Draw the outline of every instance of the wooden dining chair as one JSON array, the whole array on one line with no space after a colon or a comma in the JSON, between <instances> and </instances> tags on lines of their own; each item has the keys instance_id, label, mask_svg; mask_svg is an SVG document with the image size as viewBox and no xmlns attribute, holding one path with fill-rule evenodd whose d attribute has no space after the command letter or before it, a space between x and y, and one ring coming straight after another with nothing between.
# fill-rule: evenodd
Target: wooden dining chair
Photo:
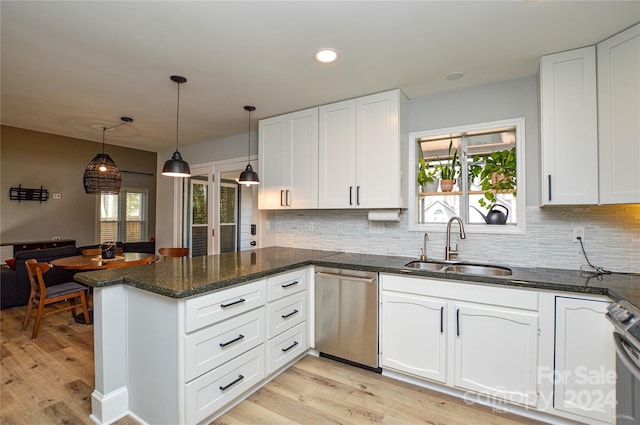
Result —
<instances>
[{"instance_id":1,"label":"wooden dining chair","mask_svg":"<svg viewBox=\"0 0 640 425\"><path fill-rule=\"evenodd\" d=\"M157 250L162 257L163 262L168 258L171 257L177 258L182 257L187 257L189 254L189 248L177 247L164 247Z\"/></svg>"},{"instance_id":2,"label":"wooden dining chair","mask_svg":"<svg viewBox=\"0 0 640 425\"><path fill-rule=\"evenodd\" d=\"M154 256L150 256L139 260L131 261L115 261L107 263L105 267L108 269L129 267L146 264L151 264L155 260Z\"/></svg>"},{"instance_id":3,"label":"wooden dining chair","mask_svg":"<svg viewBox=\"0 0 640 425\"><path fill-rule=\"evenodd\" d=\"M25 261L31 289L25 317L23 322L22 331L27 328L33 305L37 304L37 312L34 326L32 334L32 339L37 336L41 320L43 316L59 312L71 310L74 318L76 317L76 308L81 307L87 324L91 323L88 311L87 298L87 287L75 282L68 282L48 287L45 284L43 275L53 267L50 263L42 262L38 262L34 259L29 259ZM44 307L48 305L68 301L69 304L56 309L44 312ZM80 300L80 307L75 303Z\"/></svg>"}]
</instances>

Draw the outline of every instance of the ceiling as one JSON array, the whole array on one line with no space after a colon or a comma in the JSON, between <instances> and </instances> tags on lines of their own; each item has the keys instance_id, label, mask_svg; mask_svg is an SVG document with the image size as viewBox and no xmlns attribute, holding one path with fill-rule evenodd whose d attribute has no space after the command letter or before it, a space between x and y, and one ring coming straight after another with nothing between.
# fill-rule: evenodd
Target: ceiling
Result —
<instances>
[{"instance_id":1,"label":"ceiling","mask_svg":"<svg viewBox=\"0 0 640 425\"><path fill-rule=\"evenodd\" d=\"M640 1L367 1L136 1L5 1L0 2L1 34L1 123L5 125L100 142L103 126L116 125L122 115L134 118L134 122L106 132L106 143L152 151L170 150L175 146L177 85L168 78L176 73L189 79L180 88L179 142L181 146L214 140L248 132L246 104L258 107L252 115L252 128L255 132L257 119L399 87L410 98L536 74L540 55L597 43L640 20ZM341 54L337 62L326 66L313 61L313 52L322 47L333 47ZM444 77L453 72L464 72L464 78L452 81Z\"/></svg>"}]
</instances>

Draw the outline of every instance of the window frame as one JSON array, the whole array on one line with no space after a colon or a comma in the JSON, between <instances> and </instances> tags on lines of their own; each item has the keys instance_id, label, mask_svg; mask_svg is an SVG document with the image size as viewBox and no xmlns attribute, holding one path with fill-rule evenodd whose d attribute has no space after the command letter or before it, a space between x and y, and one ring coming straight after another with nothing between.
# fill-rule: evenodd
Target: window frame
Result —
<instances>
[{"instance_id":1,"label":"window frame","mask_svg":"<svg viewBox=\"0 0 640 425\"><path fill-rule=\"evenodd\" d=\"M131 187L122 187L118 195L118 228L116 242L120 242L124 243L129 242L143 242L148 240L149 224L148 206L149 200L149 188ZM144 216L142 220L142 233L140 241L127 241L122 239L122 235L126 237L126 227L127 223L126 210L126 197L128 193L138 193L143 194L143 206ZM101 204L102 194L96 196L96 222L95 237L96 243L102 243L107 241L101 241L101 225L102 221L101 212ZM122 200L124 199L124 206Z\"/></svg>"},{"instance_id":2,"label":"window frame","mask_svg":"<svg viewBox=\"0 0 640 425\"><path fill-rule=\"evenodd\" d=\"M513 225L491 225L470 223L462 217L466 233L499 234L524 234L526 230L526 195L525 190L526 186L525 175L525 117L515 118L488 122L484 122L430 130L410 132L408 142L408 194L408 230L423 232L446 232L447 223L419 223L418 198L417 186L418 154L417 141L423 138L446 134L465 133L475 131L489 130L493 128L510 127L515 127L516 135L516 151L517 193L516 200L517 212L516 217L517 223Z\"/></svg>"}]
</instances>

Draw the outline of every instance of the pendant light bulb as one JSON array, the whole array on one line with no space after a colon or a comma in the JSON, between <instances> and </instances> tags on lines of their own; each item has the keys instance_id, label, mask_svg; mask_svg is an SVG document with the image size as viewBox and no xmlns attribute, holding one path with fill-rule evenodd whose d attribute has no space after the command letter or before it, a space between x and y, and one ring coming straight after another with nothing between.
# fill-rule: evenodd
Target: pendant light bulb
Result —
<instances>
[{"instance_id":1,"label":"pendant light bulb","mask_svg":"<svg viewBox=\"0 0 640 425\"><path fill-rule=\"evenodd\" d=\"M171 80L176 83L178 87L177 92L176 125L176 149L172 156L172 158L166 161L163 167L162 175L170 177L176 177L183 178L191 176L189 164L183 160L179 150L178 136L179 134L179 111L180 89L180 84L186 83L187 79L184 77L175 75L170 77Z\"/></svg>"},{"instance_id":2,"label":"pendant light bulb","mask_svg":"<svg viewBox=\"0 0 640 425\"><path fill-rule=\"evenodd\" d=\"M251 133L251 112L256 110L256 107L252 106L244 106L244 110L248 111L249 115L248 116L248 163L245 169L241 174L238 181L238 184L244 184L248 187L252 185L256 185L259 184L259 180L258 175L253 169L250 163L250 145L251 141L250 137Z\"/></svg>"}]
</instances>

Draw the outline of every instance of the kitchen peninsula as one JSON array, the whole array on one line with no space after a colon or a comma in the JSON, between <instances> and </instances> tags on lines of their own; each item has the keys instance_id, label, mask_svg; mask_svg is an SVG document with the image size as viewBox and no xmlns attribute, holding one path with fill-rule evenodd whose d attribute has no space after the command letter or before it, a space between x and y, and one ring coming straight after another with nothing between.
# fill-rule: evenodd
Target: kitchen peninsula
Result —
<instances>
[{"instance_id":1,"label":"kitchen peninsula","mask_svg":"<svg viewBox=\"0 0 640 425\"><path fill-rule=\"evenodd\" d=\"M215 418L231 403L248 395L285 367L304 355L313 344L312 322L313 314L313 266L349 268L405 277L426 278L433 282L464 284L515 291L541 291L627 299L640 306L640 277L621 275L597 276L569 270L512 268L512 276L491 277L449 272L410 269L405 266L411 258L274 247L241 252L169 261L127 269L116 269L76 274L76 280L94 287L95 353L96 387L92 397L92 419L98 423L110 423L127 414L148 423L197 423ZM210 344L214 335L228 337L229 342ZM293 323L279 329L280 322L291 313ZM216 358L203 357L214 351Z\"/></svg>"}]
</instances>

